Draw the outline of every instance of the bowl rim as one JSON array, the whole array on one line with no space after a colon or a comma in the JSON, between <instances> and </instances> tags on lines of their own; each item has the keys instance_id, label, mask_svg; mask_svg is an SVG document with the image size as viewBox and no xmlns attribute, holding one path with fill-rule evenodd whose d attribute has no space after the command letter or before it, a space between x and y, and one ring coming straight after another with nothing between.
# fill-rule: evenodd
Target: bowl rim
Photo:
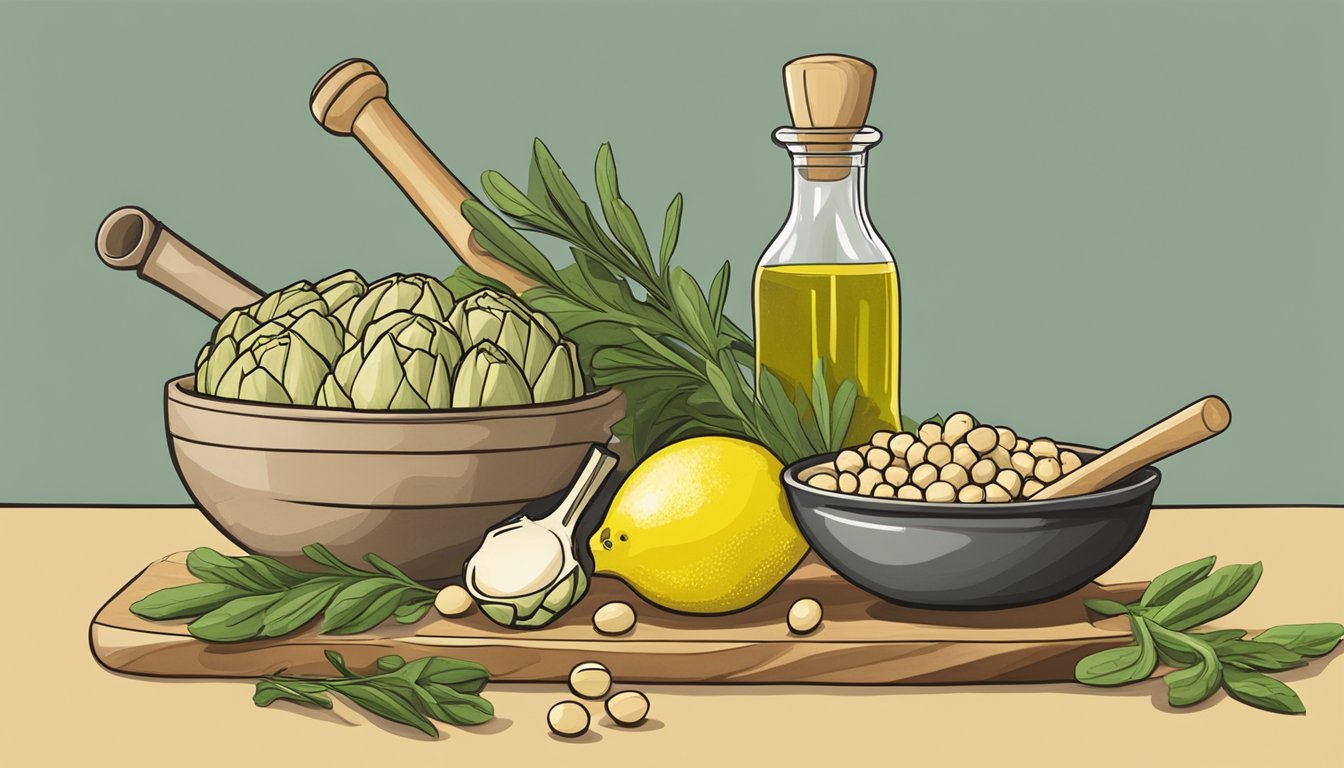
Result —
<instances>
[{"instance_id":1,"label":"bowl rim","mask_svg":"<svg viewBox=\"0 0 1344 768\"><path fill-rule=\"evenodd\" d=\"M373 411L237 400L202 394L196 391L194 373L168 379L165 383L165 399L183 406L222 413L298 421L382 423L440 423L489 419L535 418L600 409L616 402L624 396L620 389L606 387L577 398L539 404L478 408Z\"/></svg>"},{"instance_id":2,"label":"bowl rim","mask_svg":"<svg viewBox=\"0 0 1344 768\"><path fill-rule=\"evenodd\" d=\"M1073 516L1134 500L1154 491L1161 480L1161 472L1152 465L1142 467L1123 479L1099 491L1091 493L1052 499L1017 501L1000 504L971 504L952 502L932 502L859 496L814 488L801 481L798 476L800 472L838 455L839 451L808 457L787 466L781 473L781 479L791 492L804 492L823 499L834 501L846 511L879 516L953 518L970 521L980 518L1050 517L1055 514ZM1069 450L1080 449L1090 454L1100 453L1101 449L1079 444L1058 443ZM968 507L976 510L968 515Z\"/></svg>"}]
</instances>

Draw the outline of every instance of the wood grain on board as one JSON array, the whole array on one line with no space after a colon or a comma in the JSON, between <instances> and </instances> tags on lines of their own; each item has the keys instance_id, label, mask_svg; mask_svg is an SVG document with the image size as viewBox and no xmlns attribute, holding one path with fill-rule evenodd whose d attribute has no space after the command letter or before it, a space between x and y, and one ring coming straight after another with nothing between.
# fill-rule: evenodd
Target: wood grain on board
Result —
<instances>
[{"instance_id":1,"label":"wood grain on board","mask_svg":"<svg viewBox=\"0 0 1344 768\"><path fill-rule=\"evenodd\" d=\"M332 674L323 650L339 650L354 669L370 669L377 657L395 653L409 659L438 654L485 664L495 681L533 682L565 680L573 665L590 659L604 662L621 682L885 684L1070 681L1076 661L1091 652L1128 643L1129 631L1122 616L1103 620L1083 607L1084 598L1104 597L1125 602L1138 598L1144 584L1092 585L1057 601L1015 609L970 612L921 610L888 604L845 582L812 555L772 594L751 609L723 617L686 616L662 611L642 601L624 584L611 578L594 578L587 598L547 628L525 631L501 629L477 611L450 620L433 613L413 626L388 622L362 635L319 636L315 624L288 637L233 644L209 644L190 637L185 622L152 622L132 615L128 606L157 589L194 582L185 565L185 552L151 563L97 613L90 627L90 645L98 661L110 669L131 674L180 677L255 677L273 674ZM636 627L621 637L599 636L591 626L592 612L611 599L629 602L639 615ZM825 613L822 626L807 636L792 636L783 620L792 602L803 597L818 599Z\"/></svg>"}]
</instances>

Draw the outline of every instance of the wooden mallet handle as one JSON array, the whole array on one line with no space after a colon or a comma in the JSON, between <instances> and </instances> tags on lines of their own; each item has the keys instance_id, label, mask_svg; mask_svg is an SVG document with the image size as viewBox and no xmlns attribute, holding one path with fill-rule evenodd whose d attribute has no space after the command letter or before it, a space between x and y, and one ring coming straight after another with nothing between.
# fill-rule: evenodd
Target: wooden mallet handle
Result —
<instances>
[{"instance_id":1,"label":"wooden mallet handle","mask_svg":"<svg viewBox=\"0 0 1344 768\"><path fill-rule=\"evenodd\" d=\"M1138 469L1192 446L1224 431L1230 423L1231 415L1226 402L1217 396L1209 396L1189 405L1116 446L1031 497L1031 501L1079 495L1100 490L1122 479Z\"/></svg>"},{"instance_id":2,"label":"wooden mallet handle","mask_svg":"<svg viewBox=\"0 0 1344 768\"><path fill-rule=\"evenodd\" d=\"M182 239L144 209L130 206L115 209L104 219L97 232L95 246L99 256L108 266L121 270L135 270L140 277L169 291L216 319L222 319L231 309L252 303L263 297L259 290Z\"/></svg>"},{"instance_id":3,"label":"wooden mallet handle","mask_svg":"<svg viewBox=\"0 0 1344 768\"><path fill-rule=\"evenodd\" d=\"M388 174L458 256L474 270L499 281L518 293L534 286L534 282L496 259L475 240L471 226L461 213L462 203L475 197L425 145L389 102L387 83L372 63L361 59L349 59L336 65L318 81L311 95L311 108L316 121L332 134L354 136Z\"/></svg>"}]
</instances>

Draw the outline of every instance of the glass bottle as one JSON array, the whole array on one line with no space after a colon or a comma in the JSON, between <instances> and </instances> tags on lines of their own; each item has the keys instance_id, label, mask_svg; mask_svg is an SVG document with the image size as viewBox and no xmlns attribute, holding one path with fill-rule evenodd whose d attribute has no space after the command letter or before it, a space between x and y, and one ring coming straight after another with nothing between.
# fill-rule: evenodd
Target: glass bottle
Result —
<instances>
[{"instance_id":1,"label":"glass bottle","mask_svg":"<svg viewBox=\"0 0 1344 768\"><path fill-rule=\"evenodd\" d=\"M899 282L894 258L869 219L866 195L866 153L881 140L880 131L863 125L875 72L867 62L839 56L801 58L784 67L795 125L774 131L775 142L788 149L792 159L793 194L789 216L759 261L754 278L754 315L758 377L763 366L777 376L791 394L796 385L811 396L813 372L819 359L825 362L827 384L832 394L843 379L853 379L858 389L854 416L845 439L847 445L863 442L877 429L900 429L899 384Z\"/></svg>"}]
</instances>

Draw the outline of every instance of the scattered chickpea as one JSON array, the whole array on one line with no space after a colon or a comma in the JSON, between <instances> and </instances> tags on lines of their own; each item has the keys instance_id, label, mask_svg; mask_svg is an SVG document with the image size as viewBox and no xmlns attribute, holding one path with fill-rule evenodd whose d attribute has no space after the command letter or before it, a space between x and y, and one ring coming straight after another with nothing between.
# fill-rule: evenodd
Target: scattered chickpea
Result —
<instances>
[{"instance_id":1,"label":"scattered chickpea","mask_svg":"<svg viewBox=\"0 0 1344 768\"><path fill-rule=\"evenodd\" d=\"M571 670L568 680L570 690L579 697L592 700L600 699L607 695L612 685L612 676L609 670L601 663L593 661L580 663Z\"/></svg>"},{"instance_id":2,"label":"scattered chickpea","mask_svg":"<svg viewBox=\"0 0 1344 768\"><path fill-rule=\"evenodd\" d=\"M1062 469L1058 460L1052 457L1042 457L1036 464L1036 468L1035 475L1037 479L1047 484L1059 479L1062 475Z\"/></svg>"},{"instance_id":3,"label":"scattered chickpea","mask_svg":"<svg viewBox=\"0 0 1344 768\"><path fill-rule=\"evenodd\" d=\"M620 726L627 727L635 727L643 723L647 717L650 708L648 699L644 694L638 691L631 690L617 693L605 702L605 709L609 717Z\"/></svg>"},{"instance_id":4,"label":"scattered chickpea","mask_svg":"<svg viewBox=\"0 0 1344 768\"><path fill-rule=\"evenodd\" d=\"M446 617L456 617L467 613L473 605L473 600L470 594L464 587L457 585L449 585L438 592L434 602L435 609L442 615Z\"/></svg>"},{"instance_id":5,"label":"scattered chickpea","mask_svg":"<svg viewBox=\"0 0 1344 768\"><path fill-rule=\"evenodd\" d=\"M928 448L926 456L926 461L940 468L952 463L952 448L945 443L939 442Z\"/></svg>"},{"instance_id":6,"label":"scattered chickpea","mask_svg":"<svg viewBox=\"0 0 1344 768\"><path fill-rule=\"evenodd\" d=\"M848 472L857 474L864 466L865 462L864 456L857 451L850 449L840 451L835 460L835 466L841 472Z\"/></svg>"},{"instance_id":7,"label":"scattered chickpea","mask_svg":"<svg viewBox=\"0 0 1344 768\"><path fill-rule=\"evenodd\" d=\"M925 492L925 501L944 503L955 501L957 494L957 490L950 483L940 480L929 485Z\"/></svg>"},{"instance_id":8,"label":"scattered chickpea","mask_svg":"<svg viewBox=\"0 0 1344 768\"><path fill-rule=\"evenodd\" d=\"M546 716L551 731L557 735L568 738L576 738L587 732L590 722L590 717L585 707L577 701L567 700L553 705Z\"/></svg>"},{"instance_id":9,"label":"scattered chickpea","mask_svg":"<svg viewBox=\"0 0 1344 768\"><path fill-rule=\"evenodd\" d=\"M633 608L625 602L615 601L605 604L596 610L592 619L594 627L599 633L607 635L619 635L630 631L636 623L636 615Z\"/></svg>"},{"instance_id":10,"label":"scattered chickpea","mask_svg":"<svg viewBox=\"0 0 1344 768\"><path fill-rule=\"evenodd\" d=\"M985 501L985 489L979 485L970 484L964 486L958 491L957 500L963 503L979 503Z\"/></svg>"},{"instance_id":11,"label":"scattered chickpea","mask_svg":"<svg viewBox=\"0 0 1344 768\"><path fill-rule=\"evenodd\" d=\"M942 441L950 445L956 445L968 433L974 428L974 420L970 414L963 412L958 412L948 417L944 422L942 429Z\"/></svg>"},{"instance_id":12,"label":"scattered chickpea","mask_svg":"<svg viewBox=\"0 0 1344 768\"><path fill-rule=\"evenodd\" d=\"M822 620L823 611L819 602L811 598L805 598L795 601L791 606L787 615L787 623L791 632L801 635L810 633L816 629Z\"/></svg>"},{"instance_id":13,"label":"scattered chickpea","mask_svg":"<svg viewBox=\"0 0 1344 768\"><path fill-rule=\"evenodd\" d=\"M917 487L921 489L927 489L931 484L937 480L938 474L938 469L931 464L925 463L915 468L911 473L911 482Z\"/></svg>"},{"instance_id":14,"label":"scattered chickpea","mask_svg":"<svg viewBox=\"0 0 1344 768\"><path fill-rule=\"evenodd\" d=\"M981 426L970 431L966 436L966 443L982 457L998 445L998 433L993 427Z\"/></svg>"},{"instance_id":15,"label":"scattered chickpea","mask_svg":"<svg viewBox=\"0 0 1344 768\"><path fill-rule=\"evenodd\" d=\"M942 426L935 422L926 422L921 424L918 430L918 436L920 441L925 445L930 447L942 441L942 437L943 431Z\"/></svg>"}]
</instances>

